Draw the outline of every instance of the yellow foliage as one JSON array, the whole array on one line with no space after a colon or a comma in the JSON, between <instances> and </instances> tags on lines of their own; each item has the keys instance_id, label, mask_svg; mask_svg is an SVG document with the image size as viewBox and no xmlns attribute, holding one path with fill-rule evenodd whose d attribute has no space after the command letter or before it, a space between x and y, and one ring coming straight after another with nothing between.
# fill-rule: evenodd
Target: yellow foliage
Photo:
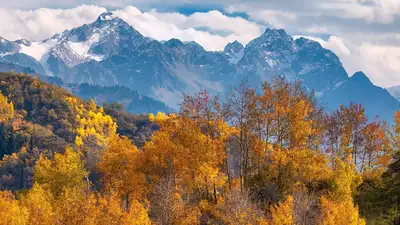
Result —
<instances>
[{"instance_id":1,"label":"yellow foliage","mask_svg":"<svg viewBox=\"0 0 400 225\"><path fill-rule=\"evenodd\" d=\"M40 159L39 159L36 164L34 177L36 182L40 183L44 188L48 188L55 197L58 197L62 192L64 188L74 187L83 188L85 184L84 185L84 180L88 175L84 168L84 164L81 160L81 153L76 152L69 148L67 148L64 154L55 153L54 160L51 160L40 155Z\"/></svg>"},{"instance_id":2,"label":"yellow foliage","mask_svg":"<svg viewBox=\"0 0 400 225\"><path fill-rule=\"evenodd\" d=\"M174 118L175 118L175 114L167 115L166 114L162 112L159 112L155 115L152 113L149 114L148 117L151 122L155 122L160 123L169 119Z\"/></svg>"},{"instance_id":3,"label":"yellow foliage","mask_svg":"<svg viewBox=\"0 0 400 225\"><path fill-rule=\"evenodd\" d=\"M75 143L76 146L79 147L83 145L83 141L81 137L82 136L76 136Z\"/></svg>"},{"instance_id":4,"label":"yellow foliage","mask_svg":"<svg viewBox=\"0 0 400 225\"><path fill-rule=\"evenodd\" d=\"M272 162L269 166L274 177L281 177L283 183L290 188L294 188L296 184L306 184L311 182L315 182L325 180L330 178L332 173L330 168L329 168L327 159L323 154L319 152L307 149L303 149L281 150L280 148L276 148L270 153L270 158Z\"/></svg>"},{"instance_id":5,"label":"yellow foliage","mask_svg":"<svg viewBox=\"0 0 400 225\"><path fill-rule=\"evenodd\" d=\"M122 225L123 224L126 225L151 225L151 222L148 216L148 211L147 209L143 207L143 205L136 200L134 200L131 205L130 208L129 212L125 214Z\"/></svg>"},{"instance_id":6,"label":"yellow foliage","mask_svg":"<svg viewBox=\"0 0 400 225\"><path fill-rule=\"evenodd\" d=\"M118 225L122 224L122 221L124 217L124 213L121 207L121 201L119 196L118 196L114 193L110 193L110 195L98 197L98 202L97 202L99 210L101 211L97 218L97 224L100 225Z\"/></svg>"},{"instance_id":7,"label":"yellow foliage","mask_svg":"<svg viewBox=\"0 0 400 225\"><path fill-rule=\"evenodd\" d=\"M286 200L281 204L276 206L271 207L271 219L269 223L271 225L289 225L294 224L293 211L293 198L292 196L288 196Z\"/></svg>"},{"instance_id":8,"label":"yellow foliage","mask_svg":"<svg viewBox=\"0 0 400 225\"><path fill-rule=\"evenodd\" d=\"M153 113L150 113L148 116L149 120L152 122L156 121L155 120L155 117Z\"/></svg>"},{"instance_id":9,"label":"yellow foliage","mask_svg":"<svg viewBox=\"0 0 400 225\"><path fill-rule=\"evenodd\" d=\"M8 101L8 98L3 95L0 92L0 123L9 121L9 120L13 118L14 114L14 107L13 103Z\"/></svg>"},{"instance_id":10,"label":"yellow foliage","mask_svg":"<svg viewBox=\"0 0 400 225\"><path fill-rule=\"evenodd\" d=\"M40 86L40 82L37 76L35 75L33 78L33 79L32 83L34 87L38 88Z\"/></svg>"},{"instance_id":11,"label":"yellow foliage","mask_svg":"<svg viewBox=\"0 0 400 225\"><path fill-rule=\"evenodd\" d=\"M34 225L53 225L55 222L55 216L54 210L52 205L53 201L53 197L52 197L51 193L45 190L36 182L34 185L25 196L22 196L21 200L21 204L28 209L29 213L29 224Z\"/></svg>"},{"instance_id":12,"label":"yellow foliage","mask_svg":"<svg viewBox=\"0 0 400 225\"><path fill-rule=\"evenodd\" d=\"M364 225L366 224L365 220L359 217L358 208L359 207L355 207L351 198L348 198L343 201L333 201L323 196L321 198L321 214L320 224L323 225Z\"/></svg>"},{"instance_id":13,"label":"yellow foliage","mask_svg":"<svg viewBox=\"0 0 400 225\"><path fill-rule=\"evenodd\" d=\"M119 137L118 135L114 135L109 139L109 143L102 155L101 161L98 166L103 175L103 182L106 188L106 189L115 191L121 198L125 198L128 202L132 199L139 199L144 196L145 192L146 182L145 175L139 171L140 162L142 151L141 153L133 143L125 137Z\"/></svg>"},{"instance_id":14,"label":"yellow foliage","mask_svg":"<svg viewBox=\"0 0 400 225\"><path fill-rule=\"evenodd\" d=\"M227 139L233 135L235 135L239 134L239 130L236 128L229 126L225 121L221 120L217 120L216 125L217 128L219 133L220 140L223 142L229 140Z\"/></svg>"},{"instance_id":15,"label":"yellow foliage","mask_svg":"<svg viewBox=\"0 0 400 225\"><path fill-rule=\"evenodd\" d=\"M332 175L333 189L327 196L322 196L320 204L321 214L320 223L325 225L365 225L365 220L359 217L358 208L354 206L352 195L357 187L362 182L362 178L360 174L356 172L354 164L348 163L344 163L341 159L336 159L334 171Z\"/></svg>"},{"instance_id":16,"label":"yellow foliage","mask_svg":"<svg viewBox=\"0 0 400 225\"><path fill-rule=\"evenodd\" d=\"M167 174L174 175L177 183L190 189L195 188L206 187L213 184L218 185L222 185L225 180L224 175L220 172L219 168L222 162L224 155L223 149L220 148L220 145L201 132L194 120L187 118L178 117L173 119L167 119L160 123L161 128L153 136L151 142L146 143L144 147L145 159L144 164L145 170L157 180Z\"/></svg>"},{"instance_id":17,"label":"yellow foliage","mask_svg":"<svg viewBox=\"0 0 400 225\"><path fill-rule=\"evenodd\" d=\"M228 193L224 198L220 198L216 205L211 204L205 201L201 202L200 207L203 211L213 215L216 219L220 221L224 224L237 225L264 224L268 224L268 222L264 215L264 213L259 210L256 205L253 204L249 198L246 193L242 193L238 190L234 189Z\"/></svg>"},{"instance_id":18,"label":"yellow foliage","mask_svg":"<svg viewBox=\"0 0 400 225\"><path fill-rule=\"evenodd\" d=\"M57 218L56 224L64 225L64 224L87 225L96 225L96 219L101 212L96 207L96 201L95 197L93 193L87 193L80 188L71 187L69 188L64 188L58 199L56 199L54 207Z\"/></svg>"},{"instance_id":19,"label":"yellow foliage","mask_svg":"<svg viewBox=\"0 0 400 225\"><path fill-rule=\"evenodd\" d=\"M117 126L110 116L105 114L102 108L97 109L97 107L92 98L89 104L89 109L87 109L81 104L80 104L76 98L68 97L66 99L69 103L75 110L77 114L76 118L77 126L76 131L77 135L75 141L76 146L80 147L84 145L89 141L89 137L95 137L95 142L98 146L103 147L107 144L108 137L116 134Z\"/></svg>"},{"instance_id":20,"label":"yellow foliage","mask_svg":"<svg viewBox=\"0 0 400 225\"><path fill-rule=\"evenodd\" d=\"M336 168L334 169L334 173L332 174L333 190L330 194L333 199L340 199L351 198L352 194L359 185L361 184L362 180L362 176L358 173L356 171L354 165L348 163L344 163L341 159L336 159Z\"/></svg>"},{"instance_id":21,"label":"yellow foliage","mask_svg":"<svg viewBox=\"0 0 400 225\"><path fill-rule=\"evenodd\" d=\"M308 138L313 133L312 124L312 120L307 118L309 114L313 109L309 103L309 102L304 99L299 99L293 103L291 108L290 119L291 124L290 127L290 136L291 140L290 141L292 146L304 147L307 143Z\"/></svg>"},{"instance_id":22,"label":"yellow foliage","mask_svg":"<svg viewBox=\"0 0 400 225\"><path fill-rule=\"evenodd\" d=\"M28 224L29 213L28 209L24 207L19 204L18 200L16 200L11 192L5 191L0 191L0 225L24 225Z\"/></svg>"},{"instance_id":23,"label":"yellow foliage","mask_svg":"<svg viewBox=\"0 0 400 225\"><path fill-rule=\"evenodd\" d=\"M177 201L179 202L174 206L173 212L174 210L175 217L174 219L175 223L173 224L182 225L187 225L198 224L200 223L199 219L200 219L201 214L198 208L196 207L191 206L183 204L181 201Z\"/></svg>"}]
</instances>

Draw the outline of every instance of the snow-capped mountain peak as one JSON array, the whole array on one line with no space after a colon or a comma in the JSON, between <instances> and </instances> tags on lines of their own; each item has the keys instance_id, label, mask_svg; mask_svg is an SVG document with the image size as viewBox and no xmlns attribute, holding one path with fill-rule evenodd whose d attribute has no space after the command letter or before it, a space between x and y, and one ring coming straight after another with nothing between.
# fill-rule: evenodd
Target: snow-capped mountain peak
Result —
<instances>
[{"instance_id":1,"label":"snow-capped mountain peak","mask_svg":"<svg viewBox=\"0 0 400 225\"><path fill-rule=\"evenodd\" d=\"M14 42L21 45L29 46L33 45L31 44L33 43L25 39L19 39Z\"/></svg>"},{"instance_id":2,"label":"snow-capped mountain peak","mask_svg":"<svg viewBox=\"0 0 400 225\"><path fill-rule=\"evenodd\" d=\"M32 57L43 64L49 74L57 74L68 69L88 61L102 61L116 54L124 48L127 47L133 48L148 41L148 39L143 36L137 31L123 20L115 16L110 12L105 12L99 16L97 20L90 24L86 24L71 30L67 30L41 42L29 42L25 40L20 40L13 42L18 48L12 51L23 53ZM4 53L3 52L0 46L0 53Z\"/></svg>"},{"instance_id":3,"label":"snow-capped mountain peak","mask_svg":"<svg viewBox=\"0 0 400 225\"><path fill-rule=\"evenodd\" d=\"M115 18L116 18L112 12L106 12L102 13L98 18L98 21L104 21L111 20Z\"/></svg>"},{"instance_id":4,"label":"snow-capped mountain peak","mask_svg":"<svg viewBox=\"0 0 400 225\"><path fill-rule=\"evenodd\" d=\"M7 40L1 37L0 38L0 54L3 55L10 54L19 50L20 49L19 45L13 42Z\"/></svg>"}]
</instances>

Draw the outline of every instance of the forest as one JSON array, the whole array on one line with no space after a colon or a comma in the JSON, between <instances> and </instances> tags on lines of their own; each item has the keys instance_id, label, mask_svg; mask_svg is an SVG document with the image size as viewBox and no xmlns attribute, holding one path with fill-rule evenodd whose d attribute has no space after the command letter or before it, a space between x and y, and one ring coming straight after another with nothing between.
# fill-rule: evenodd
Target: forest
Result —
<instances>
[{"instance_id":1,"label":"forest","mask_svg":"<svg viewBox=\"0 0 400 225\"><path fill-rule=\"evenodd\" d=\"M23 74L0 73L0 208L0 225L107 224L154 224L167 225L216 224L261 225L322 224L331 225L400 224L400 111L393 116L393 121L384 121L366 114L362 106L355 103L341 107L335 111L326 111L317 101L313 94L306 91L300 82L289 82L279 76L252 89L244 82L222 96L212 96L205 91L192 95L185 95L179 112L172 114L159 113L139 116L123 112L119 107L97 106L93 100L86 102L60 88Z\"/></svg>"}]
</instances>

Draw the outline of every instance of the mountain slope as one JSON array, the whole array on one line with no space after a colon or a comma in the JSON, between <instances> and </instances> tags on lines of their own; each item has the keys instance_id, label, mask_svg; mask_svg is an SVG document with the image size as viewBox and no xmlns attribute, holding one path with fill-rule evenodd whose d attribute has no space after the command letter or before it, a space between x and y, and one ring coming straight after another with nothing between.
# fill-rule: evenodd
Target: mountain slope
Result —
<instances>
[{"instance_id":1,"label":"mountain slope","mask_svg":"<svg viewBox=\"0 0 400 225\"><path fill-rule=\"evenodd\" d=\"M153 99L146 96L141 95L134 91L126 87L121 86L101 87L103 86L90 85L85 83L83 84L66 84L62 85L63 88L80 97L87 101L93 98L97 105L103 105L106 103L112 103L116 102L122 104L127 112L138 114L156 113L160 111L164 112L168 112L173 111L163 103L159 101Z\"/></svg>"},{"instance_id":2,"label":"mountain slope","mask_svg":"<svg viewBox=\"0 0 400 225\"><path fill-rule=\"evenodd\" d=\"M27 75L22 74L0 73L0 92L5 96L13 103L15 112L11 121L0 123L0 157L4 159L0 163L0 190L8 189L13 190L28 188L32 186L33 168L41 153L52 158L53 152L63 152L66 146L75 144L76 131L78 127L75 107L68 102L67 98L70 97L77 99L77 103L86 110L90 109L91 105L61 88L55 86L38 80ZM158 127L149 121L146 116L136 116L128 113L120 112L109 109L105 109L106 113L111 116L118 126L117 131L119 134L129 136L139 147L145 142Z\"/></svg>"},{"instance_id":3,"label":"mountain slope","mask_svg":"<svg viewBox=\"0 0 400 225\"><path fill-rule=\"evenodd\" d=\"M393 121L393 116L396 111L399 110L399 102L390 95L388 91L383 88L375 86L372 83L365 74L361 72L357 72L349 79L345 82L340 85L335 91L329 93L322 97L321 101L327 103L329 108L338 108L342 104L347 105L353 103L362 104L367 110L370 119L377 117L380 119L384 119L389 122Z\"/></svg>"},{"instance_id":4,"label":"mountain slope","mask_svg":"<svg viewBox=\"0 0 400 225\"><path fill-rule=\"evenodd\" d=\"M395 86L385 89L395 98L399 101L400 101L400 86Z\"/></svg>"}]
</instances>

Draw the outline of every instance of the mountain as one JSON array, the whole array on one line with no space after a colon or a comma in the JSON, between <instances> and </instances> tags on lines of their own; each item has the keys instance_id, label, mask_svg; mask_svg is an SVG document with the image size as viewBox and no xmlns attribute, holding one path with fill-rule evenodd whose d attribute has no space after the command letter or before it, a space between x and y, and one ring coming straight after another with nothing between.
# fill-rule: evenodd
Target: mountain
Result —
<instances>
[{"instance_id":1,"label":"mountain","mask_svg":"<svg viewBox=\"0 0 400 225\"><path fill-rule=\"evenodd\" d=\"M240 43L238 41L234 41L234 42L228 44L224 49L223 53L228 57L228 61L233 64L237 64L243 57L244 53L244 46Z\"/></svg>"},{"instance_id":2,"label":"mountain","mask_svg":"<svg viewBox=\"0 0 400 225\"><path fill-rule=\"evenodd\" d=\"M0 56L2 56L6 55L10 53L14 53L20 50L20 45L19 47L18 43L12 42L5 39L0 36Z\"/></svg>"},{"instance_id":3,"label":"mountain","mask_svg":"<svg viewBox=\"0 0 400 225\"><path fill-rule=\"evenodd\" d=\"M137 92L130 89L126 87L120 86L115 86L105 87L88 84L84 83L82 84L63 84L61 87L69 91L75 95L80 97L87 101L93 98L97 105L104 105L104 104L117 102L123 105L126 111L135 114L139 114L156 113L160 111L165 112L171 112L172 110L163 103L159 101L153 99L146 96L141 95Z\"/></svg>"},{"instance_id":4,"label":"mountain","mask_svg":"<svg viewBox=\"0 0 400 225\"><path fill-rule=\"evenodd\" d=\"M380 87L374 86L367 76L361 72L357 72L345 82L338 86L334 92L327 93L326 95L322 97L321 101L328 103L328 108L338 108L342 104L346 105L352 103L362 104L367 111L370 118L378 117L380 119L384 119L390 122L394 121L393 120L394 114L399 108L399 102L390 95L386 89Z\"/></svg>"},{"instance_id":5,"label":"mountain","mask_svg":"<svg viewBox=\"0 0 400 225\"><path fill-rule=\"evenodd\" d=\"M399 101L400 101L400 86L392 86L394 87L390 87L386 89L391 95Z\"/></svg>"},{"instance_id":6,"label":"mountain","mask_svg":"<svg viewBox=\"0 0 400 225\"><path fill-rule=\"evenodd\" d=\"M223 51L217 52L207 51L195 42L185 42L175 39L161 42L145 37L123 20L108 12L102 14L93 23L65 31L41 42L31 42L24 40L12 42L2 39L2 60L30 68L38 73L45 71L47 75L59 77L65 83L81 84L85 83L96 86L109 87L118 86L127 88L164 103L170 108L177 109L182 99L182 93L194 93L204 89L213 94L223 92L228 86L237 84L245 80L254 86L278 76L284 76L288 81L301 80L309 91L314 91L317 99L331 109L335 109L338 105L356 101L364 104L371 119L378 113L384 119L390 120L399 103L385 90L364 79L358 79L359 75L349 77L340 60L332 51L325 49L317 42L303 38L295 39L281 29L266 29L264 33L244 46L236 41L228 44ZM377 99L382 103L376 104ZM361 93L365 98L360 98Z\"/></svg>"},{"instance_id":7,"label":"mountain","mask_svg":"<svg viewBox=\"0 0 400 225\"><path fill-rule=\"evenodd\" d=\"M16 54L12 54L4 55L4 56L0 58L0 62L9 63L11 63L22 67L31 69L35 73L43 75L45 75L47 74L45 70L41 64L32 57L22 53L14 53Z\"/></svg>"},{"instance_id":8,"label":"mountain","mask_svg":"<svg viewBox=\"0 0 400 225\"><path fill-rule=\"evenodd\" d=\"M0 72L7 72L14 71L16 73L20 73L31 74L36 72L32 70L32 69L20 66L16 64L8 62L4 62L0 60Z\"/></svg>"},{"instance_id":9,"label":"mountain","mask_svg":"<svg viewBox=\"0 0 400 225\"><path fill-rule=\"evenodd\" d=\"M39 75L38 78L42 81L59 87L64 89L77 96L87 101L93 99L97 105L104 106L102 105L116 103L123 105L123 109L127 112L135 114L141 114L156 113L160 111L165 112L172 112L173 110L167 106L162 102L140 94L136 91L135 91L123 86L104 86L92 85L85 83L77 84L67 83L63 82L60 78L56 77L43 76ZM26 72L17 70L16 73L26 73ZM2 68L0 63L0 72ZM32 72L28 70L27 73ZM10 71L5 69L3 70Z\"/></svg>"}]
</instances>

